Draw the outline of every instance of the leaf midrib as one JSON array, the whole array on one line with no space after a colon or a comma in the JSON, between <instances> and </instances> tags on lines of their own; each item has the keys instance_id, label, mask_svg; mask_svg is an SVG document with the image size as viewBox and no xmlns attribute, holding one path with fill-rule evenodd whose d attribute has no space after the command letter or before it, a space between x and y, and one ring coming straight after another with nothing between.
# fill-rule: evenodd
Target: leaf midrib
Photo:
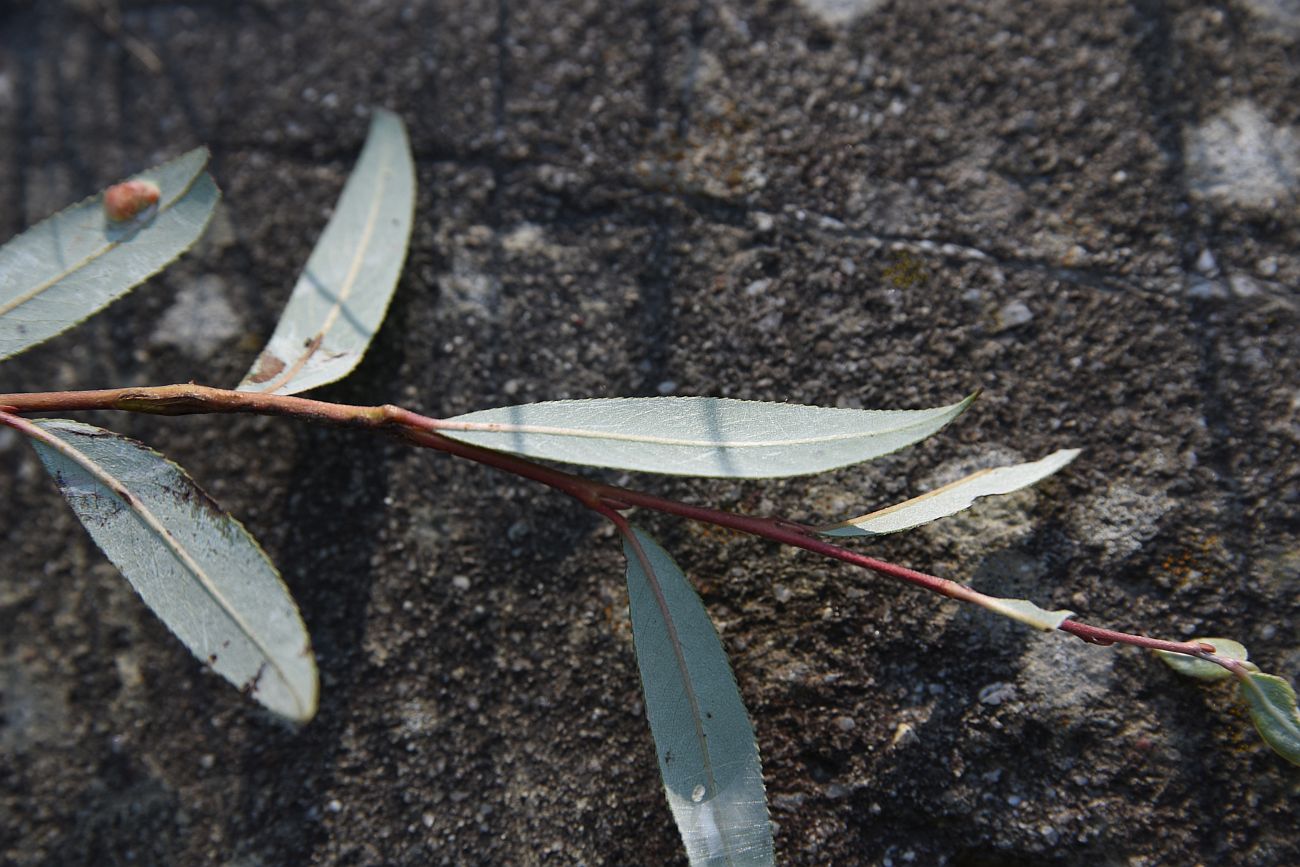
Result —
<instances>
[{"instance_id":1,"label":"leaf midrib","mask_svg":"<svg viewBox=\"0 0 1300 867\"><path fill-rule=\"evenodd\" d=\"M145 504L118 478L75 446L42 428L37 428L47 435L41 438L43 442L87 471L140 519L145 525L196 579L207 595L250 641L285 685L298 707L299 717L308 706L274 655L215 585L206 572Z\"/></svg>"},{"instance_id":2,"label":"leaf midrib","mask_svg":"<svg viewBox=\"0 0 1300 867\"><path fill-rule=\"evenodd\" d=\"M11 300L0 305L0 316L3 316L41 295L71 275L118 248L129 239L134 238L135 234L129 234L118 240L109 240L103 246L62 271ZM183 200L203 173L201 167L188 181L181 192L164 204L159 204L157 213L151 218L151 222L156 221Z\"/></svg>"},{"instance_id":3,"label":"leaf midrib","mask_svg":"<svg viewBox=\"0 0 1300 867\"><path fill-rule=\"evenodd\" d=\"M360 274L361 265L371 244L378 221L385 189L392 174L395 153L384 153L378 167L379 176L361 237L340 290L323 323L314 336L307 343L307 348L281 375L260 390L265 393L274 393L288 384L295 378L310 359L322 346L325 338L338 320L344 306L350 298Z\"/></svg>"},{"instance_id":4,"label":"leaf midrib","mask_svg":"<svg viewBox=\"0 0 1300 867\"><path fill-rule=\"evenodd\" d=\"M699 745L710 798L716 797L719 793L712 765L707 738L704 731L703 715L686 660L682 643L665 595L640 541L640 535L634 528L628 528L625 535L646 577L647 582L654 595L656 604L664 621L668 639L676 661L690 708L695 732ZM718 832L726 847L725 857L729 865L734 864L730 837L725 828L719 827Z\"/></svg>"},{"instance_id":5,"label":"leaf midrib","mask_svg":"<svg viewBox=\"0 0 1300 867\"><path fill-rule=\"evenodd\" d=\"M1267 692L1253 676L1248 675L1246 680L1241 681L1242 685L1247 687L1257 697L1257 701L1251 704L1257 709L1263 708L1267 717L1279 728L1285 732L1300 745L1300 725L1291 715L1286 708L1275 704L1270 700Z\"/></svg>"},{"instance_id":6,"label":"leaf midrib","mask_svg":"<svg viewBox=\"0 0 1300 867\"><path fill-rule=\"evenodd\" d=\"M572 438L610 440L655 445L718 449L747 449L820 444L878 437L905 432L927 424L943 416L938 414L893 427L868 431L846 432L819 436L773 440L750 440L746 441L694 439L656 436L643 434L595 431L588 429L502 423L458 422L451 420L440 420L436 426L439 431L545 435Z\"/></svg>"}]
</instances>

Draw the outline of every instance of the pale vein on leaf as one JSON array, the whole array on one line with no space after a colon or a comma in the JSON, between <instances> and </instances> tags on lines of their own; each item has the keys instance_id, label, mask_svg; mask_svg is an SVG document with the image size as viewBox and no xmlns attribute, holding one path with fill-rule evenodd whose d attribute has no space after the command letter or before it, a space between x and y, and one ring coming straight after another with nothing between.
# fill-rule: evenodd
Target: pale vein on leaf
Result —
<instances>
[{"instance_id":1,"label":"pale vein on leaf","mask_svg":"<svg viewBox=\"0 0 1300 867\"><path fill-rule=\"evenodd\" d=\"M146 526L198 581L208 596L234 623L275 671L283 683L287 686L301 710L306 708L306 704L293 685L292 681L276 660L274 656L238 611L234 609L201 566L166 527L126 485L78 449L61 438L24 419L11 417L8 423L53 449L82 468L103 485L133 511Z\"/></svg>"}]
</instances>

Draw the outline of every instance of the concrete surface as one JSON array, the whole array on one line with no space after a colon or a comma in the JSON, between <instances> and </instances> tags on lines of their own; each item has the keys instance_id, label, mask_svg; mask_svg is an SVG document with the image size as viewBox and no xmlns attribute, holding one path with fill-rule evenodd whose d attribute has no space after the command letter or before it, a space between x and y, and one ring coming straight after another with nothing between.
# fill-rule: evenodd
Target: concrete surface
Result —
<instances>
[{"instance_id":1,"label":"concrete surface","mask_svg":"<svg viewBox=\"0 0 1300 867\"><path fill-rule=\"evenodd\" d=\"M398 110L409 124L422 186L410 260L388 323L358 373L320 396L445 414L546 398L679 393L873 407L931 407L984 387L972 414L928 444L867 466L807 479L743 484L635 479L650 490L747 511L831 520L917 492L960 467L1082 446L1083 458L1034 491L874 546L879 555L1111 625L1173 637L1222 634L1242 640L1265 669L1300 678L1298 538L1300 12L1291 0L1024 0L1020 2L627 2L121 2L0 2L0 238L132 171L204 142L226 206L200 251L85 326L0 367L0 391L237 380L269 332L358 151L372 104ZM259 537L280 565L312 631L324 676L321 716L300 732L281 727L187 656L94 548L20 441L0 434L0 864L15 865L684 864L659 785L629 640L619 547L599 523L556 496L484 470L356 435L256 419L89 418L145 440L180 462ZM1262 746L1225 687L1202 689L1146 656L1039 634L805 555L648 516L644 520L698 583L727 643L760 740L781 863L892 865L1284 865L1300 863L1295 817L1300 774ZM216 318L204 330L178 298Z\"/></svg>"}]
</instances>

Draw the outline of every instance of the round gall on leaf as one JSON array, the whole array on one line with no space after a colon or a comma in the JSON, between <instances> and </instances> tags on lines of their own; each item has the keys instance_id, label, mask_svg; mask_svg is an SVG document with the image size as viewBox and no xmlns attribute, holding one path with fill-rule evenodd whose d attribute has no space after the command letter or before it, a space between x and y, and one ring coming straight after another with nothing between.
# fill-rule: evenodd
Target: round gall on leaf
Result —
<instances>
[{"instance_id":1,"label":"round gall on leaf","mask_svg":"<svg viewBox=\"0 0 1300 867\"><path fill-rule=\"evenodd\" d=\"M130 180L107 188L104 197L104 209L109 220L116 222L126 221L135 217L159 201L160 191L157 185L149 181L139 180Z\"/></svg>"}]
</instances>

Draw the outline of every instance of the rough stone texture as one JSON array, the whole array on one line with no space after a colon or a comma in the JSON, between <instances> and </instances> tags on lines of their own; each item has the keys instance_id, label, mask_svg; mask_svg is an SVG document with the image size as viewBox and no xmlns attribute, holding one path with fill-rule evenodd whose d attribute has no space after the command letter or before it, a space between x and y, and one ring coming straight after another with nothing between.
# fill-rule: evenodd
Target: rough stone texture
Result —
<instances>
[{"instance_id":1,"label":"rough stone texture","mask_svg":"<svg viewBox=\"0 0 1300 867\"><path fill-rule=\"evenodd\" d=\"M985 388L969 418L907 454L821 477L761 484L636 480L655 491L747 511L830 520L916 492L946 464L1083 446L1084 457L1036 491L940 527L876 543L880 555L1109 624L1174 637L1222 633L1242 640L1266 669L1300 677L1298 540L1300 211L1294 164L1300 80L1293 2L1114 0L839 3L538 0L330 3L121 2L121 28L88 4L10 0L0 8L0 237L134 170L204 141L226 198L225 229L178 265L83 327L0 367L0 391L176 382L235 383L272 327L364 137L368 105L387 105L407 118L418 162L421 216L391 317L361 369L321 397L451 414L513 401L676 392L853 406L921 407ZM559 497L501 475L353 434L250 418L90 417L168 452L256 533L282 568L315 638L325 685L320 718L298 732L276 723L187 656L99 555L20 442L0 435L0 506L6 543L0 592L0 859L5 865L683 864L641 710L617 545L604 526ZM760 739L781 860L787 864L1123 865L1300 863L1295 814L1300 774L1262 747L1225 687L1202 689L1139 653L1098 649L1025 629L809 556L648 516L643 519L697 581L729 648ZM180 292L215 274L243 329L196 353L150 337ZM1221 183L1248 171L1248 200ZM823 21L816 7L864 10Z\"/></svg>"}]
</instances>

